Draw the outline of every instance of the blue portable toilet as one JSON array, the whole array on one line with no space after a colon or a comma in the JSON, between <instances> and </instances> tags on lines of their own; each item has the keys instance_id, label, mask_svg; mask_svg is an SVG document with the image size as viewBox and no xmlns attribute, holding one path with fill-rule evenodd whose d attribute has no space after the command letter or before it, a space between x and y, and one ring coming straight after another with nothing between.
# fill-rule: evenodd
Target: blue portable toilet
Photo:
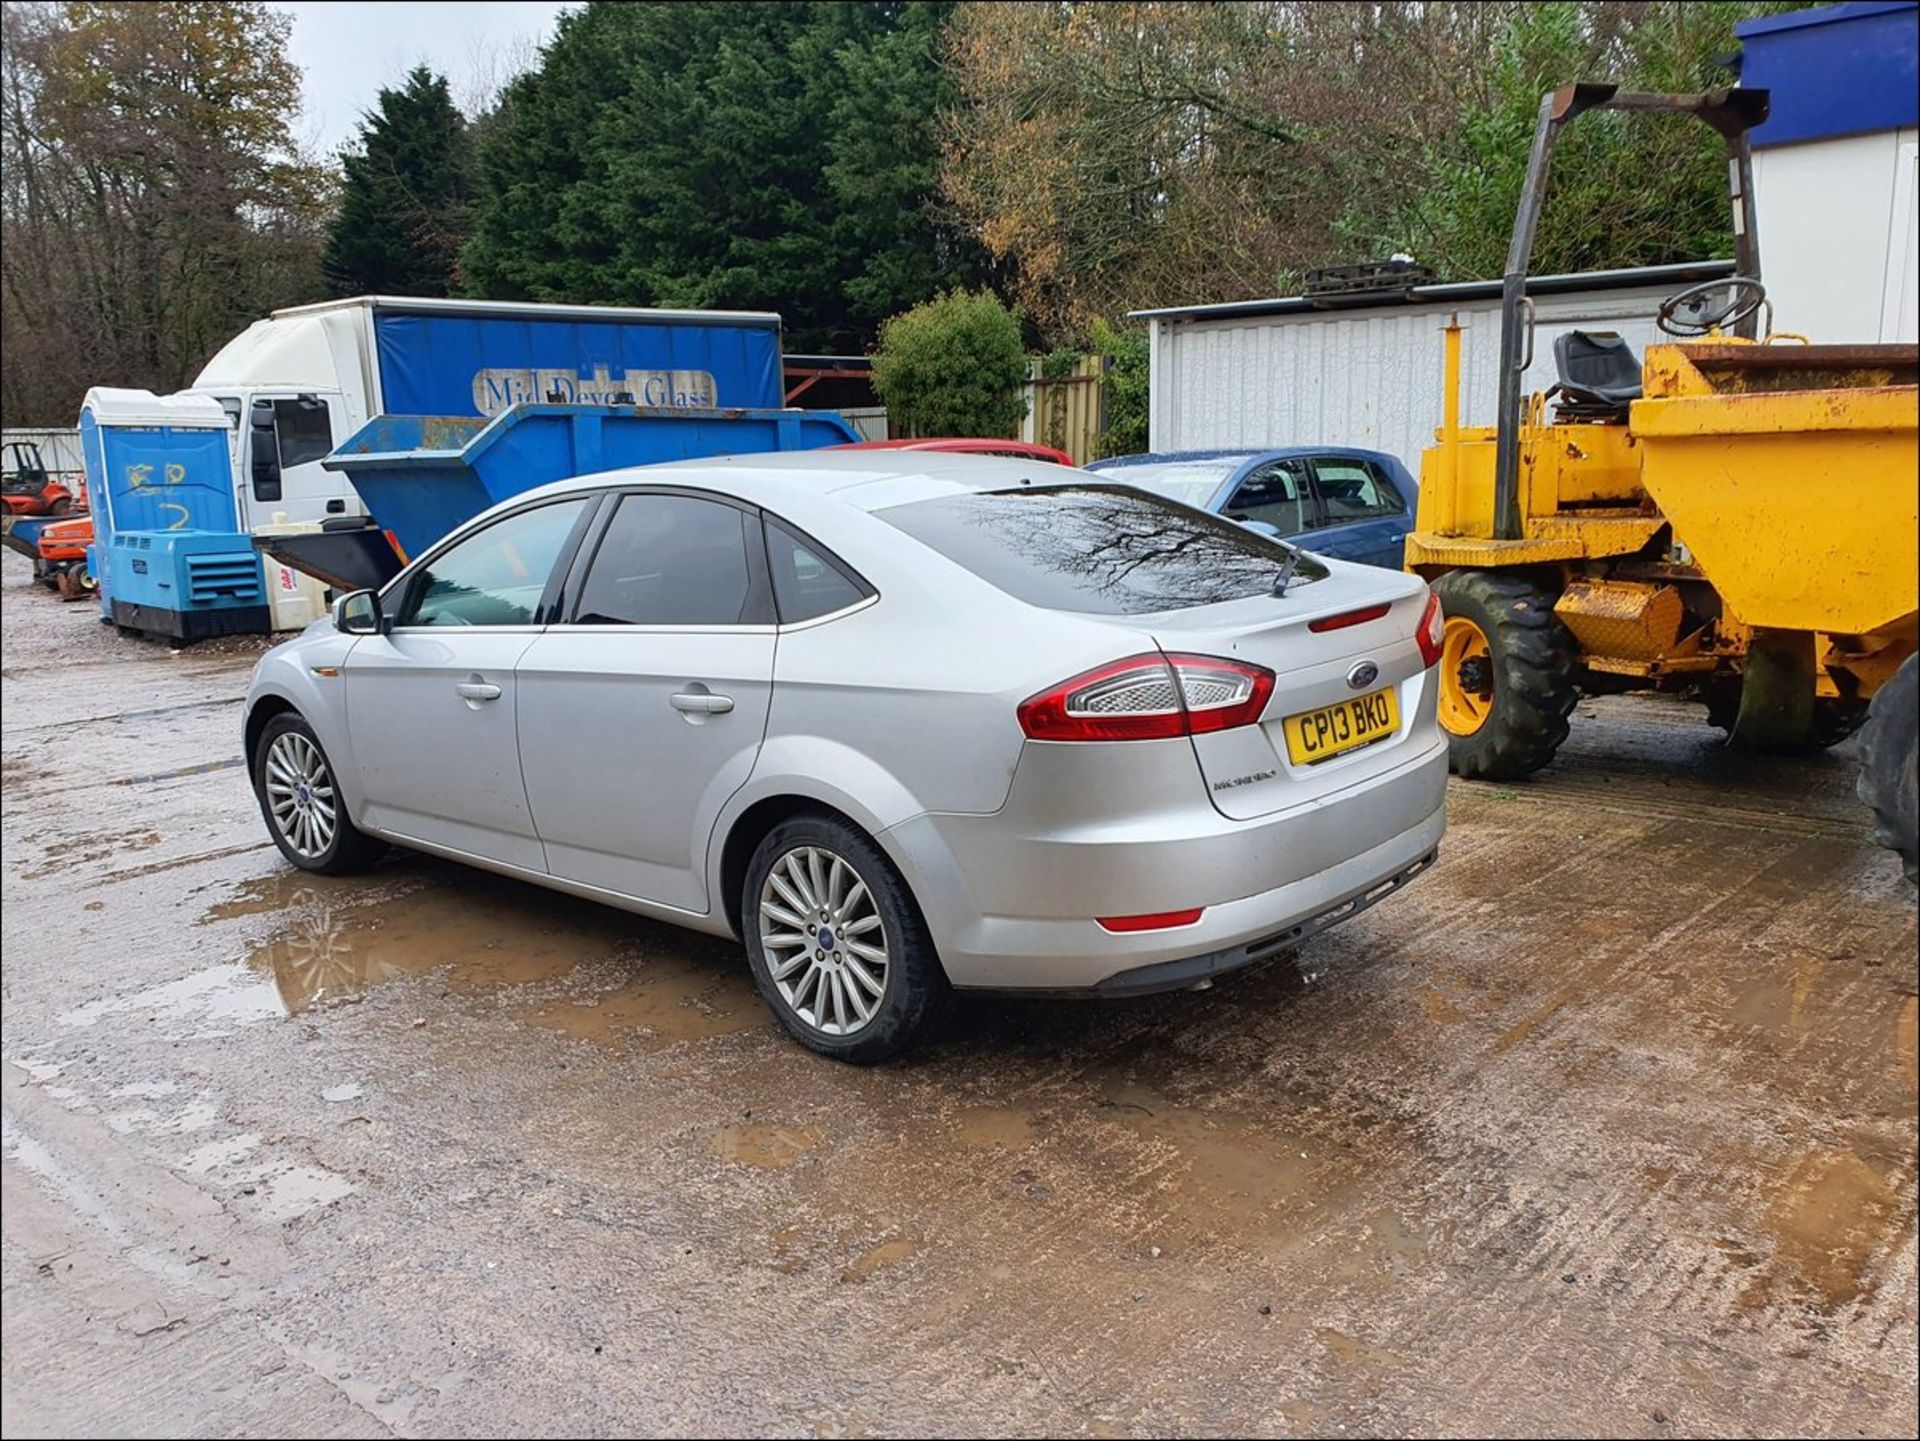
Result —
<instances>
[{"instance_id":1,"label":"blue portable toilet","mask_svg":"<svg viewBox=\"0 0 1920 1441\"><path fill-rule=\"evenodd\" d=\"M195 393L161 397L146 391L96 387L86 394L79 423L95 536L90 560L98 583L103 616L124 627L179 640L268 630L270 618L259 558L241 527L234 480L232 421L216 399Z\"/></svg>"}]
</instances>

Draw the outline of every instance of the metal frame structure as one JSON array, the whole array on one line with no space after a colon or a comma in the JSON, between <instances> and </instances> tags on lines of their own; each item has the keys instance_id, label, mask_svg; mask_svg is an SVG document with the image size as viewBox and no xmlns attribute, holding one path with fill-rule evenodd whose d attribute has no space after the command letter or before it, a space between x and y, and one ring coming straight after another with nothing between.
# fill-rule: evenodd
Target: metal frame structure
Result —
<instances>
[{"instance_id":1,"label":"metal frame structure","mask_svg":"<svg viewBox=\"0 0 1920 1441\"><path fill-rule=\"evenodd\" d=\"M1563 128L1583 114L1598 109L1692 114L1711 126L1724 138L1733 210L1736 275L1761 279L1749 131L1768 117L1769 93L1761 89L1725 89L1696 93L1665 93L1622 90L1611 84L1576 83L1563 86L1543 96L1503 278L1496 451L1494 533L1498 540L1517 540L1523 536L1518 491L1522 375L1531 361L1531 306L1527 293L1527 269L1545 194L1552 151ZM1752 338L1755 329L1751 315L1736 326L1736 333Z\"/></svg>"}]
</instances>

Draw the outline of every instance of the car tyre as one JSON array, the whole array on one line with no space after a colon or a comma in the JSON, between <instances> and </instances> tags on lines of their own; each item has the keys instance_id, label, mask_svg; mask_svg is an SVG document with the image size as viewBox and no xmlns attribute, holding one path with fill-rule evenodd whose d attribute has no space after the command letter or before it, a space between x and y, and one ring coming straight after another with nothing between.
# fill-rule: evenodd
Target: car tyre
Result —
<instances>
[{"instance_id":1,"label":"car tyre","mask_svg":"<svg viewBox=\"0 0 1920 1441\"><path fill-rule=\"evenodd\" d=\"M742 936L756 985L781 1025L801 1044L818 1053L855 1064L873 1064L905 1053L929 1033L946 1009L952 992L918 906L897 869L869 837L844 819L809 812L780 822L760 841L747 868L740 903Z\"/></svg>"},{"instance_id":2,"label":"car tyre","mask_svg":"<svg viewBox=\"0 0 1920 1441\"><path fill-rule=\"evenodd\" d=\"M1874 812L1876 841L1900 855L1908 881L1920 884L1920 656L1909 656L1873 699L1858 741L1861 767L1856 794Z\"/></svg>"},{"instance_id":3,"label":"car tyre","mask_svg":"<svg viewBox=\"0 0 1920 1441\"><path fill-rule=\"evenodd\" d=\"M283 712L272 717L262 729L251 758L252 779L258 803L272 839L289 863L304 871L327 875L346 875L367 868L385 852L387 844L358 830L348 815L329 759L312 727L297 712Z\"/></svg>"},{"instance_id":4,"label":"car tyre","mask_svg":"<svg viewBox=\"0 0 1920 1441\"><path fill-rule=\"evenodd\" d=\"M1524 577L1477 570L1455 570L1442 575L1432 584L1444 612L1442 656L1438 669L1441 720L1449 738L1450 767L1462 777L1494 781L1514 780L1546 767L1569 734L1568 717L1579 697L1574 678L1577 647L1554 613L1554 595Z\"/></svg>"}]
</instances>

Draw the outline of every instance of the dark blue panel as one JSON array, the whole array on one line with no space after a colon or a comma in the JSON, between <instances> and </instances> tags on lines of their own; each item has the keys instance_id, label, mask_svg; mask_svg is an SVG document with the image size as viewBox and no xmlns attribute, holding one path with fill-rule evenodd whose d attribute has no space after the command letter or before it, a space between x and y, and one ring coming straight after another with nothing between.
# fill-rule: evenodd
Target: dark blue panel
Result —
<instances>
[{"instance_id":1,"label":"dark blue panel","mask_svg":"<svg viewBox=\"0 0 1920 1441\"><path fill-rule=\"evenodd\" d=\"M491 416L516 403L543 403L556 394L566 403L610 403L619 392L630 393L633 404L702 407L778 407L783 401L778 328L714 324L531 318L514 316L375 312L375 326L385 414Z\"/></svg>"},{"instance_id":2,"label":"dark blue panel","mask_svg":"<svg viewBox=\"0 0 1920 1441\"><path fill-rule=\"evenodd\" d=\"M1884 0L1880 3L1850 3L1748 20L1735 27L1744 47L1740 67L1741 85L1771 91L1770 118L1751 133L1754 146L1763 147L1913 126L1920 122L1920 4L1915 0Z\"/></svg>"}]
</instances>

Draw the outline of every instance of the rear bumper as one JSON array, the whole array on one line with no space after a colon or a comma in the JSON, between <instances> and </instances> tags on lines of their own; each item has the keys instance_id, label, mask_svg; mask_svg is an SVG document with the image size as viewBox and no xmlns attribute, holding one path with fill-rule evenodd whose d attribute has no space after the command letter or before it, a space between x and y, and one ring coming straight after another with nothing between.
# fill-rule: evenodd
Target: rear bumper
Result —
<instances>
[{"instance_id":1,"label":"rear bumper","mask_svg":"<svg viewBox=\"0 0 1920 1441\"><path fill-rule=\"evenodd\" d=\"M1274 956L1371 907L1427 869L1437 860L1437 848L1395 875L1333 903L1325 909L1274 934L1248 944L1183 959L1153 964L1115 973L1093 988L1091 995L1120 997L1152 994L1191 987L1197 983Z\"/></svg>"},{"instance_id":2,"label":"rear bumper","mask_svg":"<svg viewBox=\"0 0 1920 1441\"><path fill-rule=\"evenodd\" d=\"M1054 829L1042 817L925 815L888 830L885 838L915 891L951 983L960 988L1125 994L1177 988L1270 955L1371 904L1425 868L1443 838L1446 746L1435 730L1433 744L1391 770L1307 804L1249 822L1220 817L1203 798L1192 811L1157 817L1158 825L1079 831ZM1094 918L1186 909L1204 905L1201 918L1189 926L1135 933L1109 934Z\"/></svg>"}]
</instances>

